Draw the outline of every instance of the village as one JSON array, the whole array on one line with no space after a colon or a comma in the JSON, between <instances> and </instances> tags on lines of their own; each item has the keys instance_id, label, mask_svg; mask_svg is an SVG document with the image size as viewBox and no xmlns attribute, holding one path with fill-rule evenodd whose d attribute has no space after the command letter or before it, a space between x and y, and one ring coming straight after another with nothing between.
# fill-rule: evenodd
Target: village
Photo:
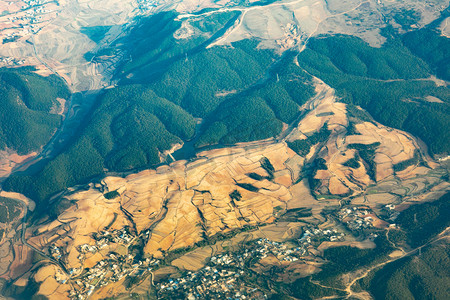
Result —
<instances>
[{"instance_id":1,"label":"village","mask_svg":"<svg viewBox=\"0 0 450 300\"><path fill-rule=\"evenodd\" d=\"M154 10L158 5L159 4L157 0L137 0L137 3L139 8L141 12L150 12Z\"/></svg>"},{"instance_id":2,"label":"village","mask_svg":"<svg viewBox=\"0 0 450 300\"><path fill-rule=\"evenodd\" d=\"M318 246L321 241L335 241L344 239L344 234L333 230L322 230L315 227L307 227L300 238L293 242L278 242L263 238L249 242L241 252L222 253L211 257L207 265L196 272L184 272L180 278L169 278L156 284L159 298L172 298L183 297L187 299L205 299L209 298L230 299L257 299L266 299L266 295L256 287L247 285L246 276L247 269L253 264L270 255L287 264L298 261L303 256L310 255L309 250ZM104 230L93 236L96 241L94 245L84 244L77 247L79 254L78 258L82 264L90 256L99 252L105 257L90 268L70 268L66 276L61 272L56 274L56 281L62 284L69 283L73 286L69 295L71 299L83 300L88 299L95 289L120 280L127 276L140 277L147 275L160 267L162 260L147 258L140 258L128 251L137 240L148 239L149 231L145 231L138 236L131 233L128 227L117 230ZM65 251L53 244L47 250L55 260L60 260ZM106 249L112 244L116 244L116 251L110 251Z\"/></svg>"},{"instance_id":3,"label":"village","mask_svg":"<svg viewBox=\"0 0 450 300\"><path fill-rule=\"evenodd\" d=\"M364 207L353 207L351 208L344 208L340 210L337 214L340 221L345 224L348 229L352 231L356 231L366 229L373 228L373 222L376 217L368 208Z\"/></svg>"},{"instance_id":4,"label":"village","mask_svg":"<svg viewBox=\"0 0 450 300\"><path fill-rule=\"evenodd\" d=\"M3 44L16 41L21 38L36 34L47 24L56 17L58 9L58 2L47 0L36 0L32 1L28 0L23 0L21 1L10 1L5 4L4 12L0 19L0 38Z\"/></svg>"},{"instance_id":5,"label":"village","mask_svg":"<svg viewBox=\"0 0 450 300\"><path fill-rule=\"evenodd\" d=\"M26 61L22 59L18 59L11 57L0 57L0 66L19 66L24 64L25 62Z\"/></svg>"},{"instance_id":6,"label":"village","mask_svg":"<svg viewBox=\"0 0 450 300\"><path fill-rule=\"evenodd\" d=\"M189 299L267 299L267 295L259 287L248 283L248 270L258 263L265 264L264 259L268 257L275 258L284 266L294 263L302 263L302 259L318 255L317 248L322 242L337 242L345 240L345 233L340 231L336 228L322 228L312 225L308 225L303 228L301 235L297 239L281 242L265 238L261 238L248 242L241 251L216 254L209 259L204 267L197 271L183 271L179 277L173 276L155 283L158 297L170 299L180 298ZM82 265L86 259L99 252L105 257L90 268L73 268L68 270L68 277L58 273L56 280L60 283L71 283L72 287L69 298L80 300L88 299L95 289L120 280L128 276L133 277L143 277L158 269L163 261L156 259L139 257L130 250L137 242L147 241L151 231L144 231L138 235L134 234L129 227L113 230L103 230L93 235L96 244L84 244L77 247L79 254L78 258ZM372 227L371 211L364 207L342 208L337 213L341 222L350 230L358 230ZM56 260L60 260L64 251L53 244L48 249L51 256ZM108 250L115 243L114 251Z\"/></svg>"},{"instance_id":7,"label":"village","mask_svg":"<svg viewBox=\"0 0 450 300\"><path fill-rule=\"evenodd\" d=\"M129 248L137 240L144 240L148 239L149 231L146 231L137 236L131 233L128 227L123 227L122 229L109 231L104 230L94 235L95 245L83 244L77 247L79 253L78 260L83 264L86 258L99 252L105 257L90 268L70 268L67 275L60 272L56 274L56 281L62 284L71 283L72 289L69 294L71 299L83 300L88 298L97 287L101 287L120 280L127 276L142 276L144 273L149 272L158 267L161 261L157 259L145 258L140 259L135 255L130 253ZM64 250L53 244L49 247L48 251L55 260L60 260ZM116 251L109 251L107 248L112 244L116 244Z\"/></svg>"},{"instance_id":8,"label":"village","mask_svg":"<svg viewBox=\"0 0 450 300\"><path fill-rule=\"evenodd\" d=\"M322 241L336 241L343 240L345 233L340 233L336 230L322 230L316 227L311 226L306 229L303 234L295 243L291 242L278 242L263 238L250 242L245 246L245 250L216 255L211 257L207 266L196 272L188 272L179 278L170 278L157 284L158 297L165 299L176 299L180 298L189 299L210 299L214 298L223 299L267 299L267 296L256 286L249 285L246 277L250 268L257 262L269 256L274 256L281 262L287 264L299 261L304 256L310 255L309 249L314 248L319 245Z\"/></svg>"},{"instance_id":9,"label":"village","mask_svg":"<svg viewBox=\"0 0 450 300\"><path fill-rule=\"evenodd\" d=\"M275 241L268 238L260 238L245 243L239 251L230 251L218 253L207 259L206 264L200 269L196 271L182 271L167 278L156 280L155 286L158 298L171 299L179 298L190 299L267 299L267 296L259 286L252 284L248 277L256 264L265 265L278 261L278 265L286 267L294 263L300 264L312 257L316 257L320 254L319 247L323 242L341 242L346 240L346 228L351 232L359 233L363 231L370 234L373 223L377 218L369 208L363 206L359 207L344 207L334 213L344 228L312 225L307 225L303 227L300 235L296 238L283 241ZM150 230L146 230L137 235L131 227L126 226L120 229L110 230L106 228L92 236L95 244L82 244L77 247L79 254L78 259L83 267L85 261L94 255L100 253L104 258L90 268L70 268L67 275L57 273L56 280L60 283L71 283L70 299L87 300L97 287L102 287L127 277L144 278L152 273L158 269L168 263L161 260L152 258L145 258L135 252L136 248L146 243L150 235ZM64 251L52 243L47 252L56 260L61 261ZM394 207L386 207L385 210L392 211ZM373 233L368 237L377 237Z\"/></svg>"},{"instance_id":10,"label":"village","mask_svg":"<svg viewBox=\"0 0 450 300\"><path fill-rule=\"evenodd\" d=\"M229 253L211 257L209 264L205 267L196 272L188 272L180 278L170 278L157 284L158 297L164 299L210 299L214 298L223 299L249 299L250 295L252 299L267 299L266 295L255 287L248 286L245 280L245 262L257 254L257 252L246 249L243 254Z\"/></svg>"}]
</instances>

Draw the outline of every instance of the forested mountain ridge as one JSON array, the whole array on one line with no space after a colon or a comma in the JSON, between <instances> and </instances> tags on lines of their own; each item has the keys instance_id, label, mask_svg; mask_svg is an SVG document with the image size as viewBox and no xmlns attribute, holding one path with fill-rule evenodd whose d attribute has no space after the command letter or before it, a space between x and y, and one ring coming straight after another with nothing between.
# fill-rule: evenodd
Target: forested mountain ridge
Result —
<instances>
[{"instance_id":1,"label":"forested mountain ridge","mask_svg":"<svg viewBox=\"0 0 450 300\"><path fill-rule=\"evenodd\" d=\"M309 72L322 79L336 89L344 102L362 106L378 121L392 127L406 130L418 136L428 144L431 152L437 154L445 154L450 152L450 139L449 132L441 129L450 127L449 115L450 91L446 83L440 84L430 79L432 66L413 54L410 49L403 45L400 38L388 42L380 48L373 48L354 37L342 36L311 39L308 49L299 55L299 63ZM445 42L449 39L441 37L435 32L429 31L429 39L442 39L443 43L437 51L446 51ZM430 96L441 100L440 103L433 103L426 100ZM403 39L408 39L408 43L412 43L415 36L411 33ZM441 68L449 68L449 62L442 62Z\"/></svg>"},{"instance_id":2,"label":"forested mountain ridge","mask_svg":"<svg viewBox=\"0 0 450 300\"><path fill-rule=\"evenodd\" d=\"M70 93L64 82L59 78L55 76L44 77L35 74L32 69L23 68L21 69L10 69L2 68L0 71L0 100L2 101L0 115L0 150L7 148L13 150L22 155L38 150L47 143L56 130L61 124L61 116L57 114L61 111L62 105L56 98L61 98L64 102L69 100Z\"/></svg>"}]
</instances>

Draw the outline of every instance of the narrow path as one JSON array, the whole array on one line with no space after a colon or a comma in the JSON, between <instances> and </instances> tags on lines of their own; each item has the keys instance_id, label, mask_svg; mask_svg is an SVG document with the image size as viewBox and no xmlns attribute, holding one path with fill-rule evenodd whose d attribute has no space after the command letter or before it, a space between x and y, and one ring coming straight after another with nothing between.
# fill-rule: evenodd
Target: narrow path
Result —
<instances>
[{"instance_id":1,"label":"narrow path","mask_svg":"<svg viewBox=\"0 0 450 300\"><path fill-rule=\"evenodd\" d=\"M425 244L405 253L401 256L394 258L392 258L384 262L375 265L371 267L365 271L359 276L355 278L346 286L345 291L347 295L346 299L354 298L366 300L364 296L361 297L357 296L366 293L354 292L351 287L359 280L364 278L372 271L376 269L384 266L390 263L409 256L412 255L423 248L427 246L435 243L439 241L448 237L447 235L450 228L450 226L437 236Z\"/></svg>"},{"instance_id":2,"label":"narrow path","mask_svg":"<svg viewBox=\"0 0 450 300\"><path fill-rule=\"evenodd\" d=\"M32 245L28 243L25 236L28 225L27 221L28 213L28 208L26 204L22 201L18 199L13 199L18 202L23 206L24 214L22 221L21 236L21 241L23 245L28 247L34 251L38 253L49 260L56 265L58 265L67 275L67 270L65 266L59 261L50 256L44 252L38 249Z\"/></svg>"},{"instance_id":3,"label":"narrow path","mask_svg":"<svg viewBox=\"0 0 450 300\"><path fill-rule=\"evenodd\" d=\"M337 14L333 14L319 21L316 27L308 36L305 40L305 41L300 51L301 52L305 49L308 42L316 33L323 22L330 18L335 17L342 15L347 14L357 9L362 5L365 3L369 3L371 2L367 0L365 1L361 1L358 5L351 9L347 11L338 13Z\"/></svg>"},{"instance_id":4,"label":"narrow path","mask_svg":"<svg viewBox=\"0 0 450 300\"><path fill-rule=\"evenodd\" d=\"M406 254L406 251L402 248L398 246L393 242L389 239L389 233L391 229L392 228L388 227L385 233L386 237L386 239L390 244L393 248L398 250L405 254Z\"/></svg>"}]
</instances>

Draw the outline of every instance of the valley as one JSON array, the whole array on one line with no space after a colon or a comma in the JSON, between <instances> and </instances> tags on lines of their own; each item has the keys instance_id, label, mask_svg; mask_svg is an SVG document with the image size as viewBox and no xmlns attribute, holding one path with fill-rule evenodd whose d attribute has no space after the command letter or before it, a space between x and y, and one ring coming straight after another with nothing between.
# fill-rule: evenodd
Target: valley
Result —
<instances>
[{"instance_id":1,"label":"valley","mask_svg":"<svg viewBox=\"0 0 450 300\"><path fill-rule=\"evenodd\" d=\"M0 110L0 299L385 299L390 296L402 299L420 296L436 299L448 299L449 153L450 149L449 120L450 89L448 24L449 1L326 0L232 1L187 0L183 1L78 1L13 1L8 2L0 16L0 100L3 104Z\"/></svg>"}]
</instances>

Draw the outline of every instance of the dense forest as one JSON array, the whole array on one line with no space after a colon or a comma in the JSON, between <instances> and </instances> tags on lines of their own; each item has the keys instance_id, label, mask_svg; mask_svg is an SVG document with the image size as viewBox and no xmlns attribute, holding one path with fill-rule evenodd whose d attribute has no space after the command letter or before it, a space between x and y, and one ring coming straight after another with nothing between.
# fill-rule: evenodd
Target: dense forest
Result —
<instances>
[{"instance_id":1,"label":"dense forest","mask_svg":"<svg viewBox=\"0 0 450 300\"><path fill-rule=\"evenodd\" d=\"M423 248L420 255L408 257L390 264L374 274L370 282L367 287L375 299L430 299L443 300L448 299L450 287L450 275L449 271L450 267L450 247L444 243Z\"/></svg>"},{"instance_id":2,"label":"dense forest","mask_svg":"<svg viewBox=\"0 0 450 300\"><path fill-rule=\"evenodd\" d=\"M387 265L381 269L371 273L368 277L360 281L361 286L371 292L375 299L448 299L450 287L450 247L444 241L427 244L438 234L450 225L450 194L448 193L438 200L428 203L414 205L400 214L396 221L400 229L389 232L389 239L399 246L416 248L425 245L422 249L414 251L411 255Z\"/></svg>"},{"instance_id":3,"label":"dense forest","mask_svg":"<svg viewBox=\"0 0 450 300\"><path fill-rule=\"evenodd\" d=\"M20 154L26 154L39 149L47 143L58 127L61 123L61 116L54 113L60 109L60 104L56 98L62 98L68 100L70 93L64 82L54 75L47 77L40 76L34 73L28 68L21 69L0 69L0 99L1 103L0 114L0 150L7 148L15 150Z\"/></svg>"},{"instance_id":4,"label":"dense forest","mask_svg":"<svg viewBox=\"0 0 450 300\"><path fill-rule=\"evenodd\" d=\"M156 94L169 100L180 106L197 117L205 117L215 109L227 98L219 94L222 93L243 90L264 77L266 71L275 58L270 50L256 50L257 42L248 40L233 44L233 48L216 47L208 49L201 52L174 62L160 77L148 84L154 90Z\"/></svg>"},{"instance_id":5,"label":"dense forest","mask_svg":"<svg viewBox=\"0 0 450 300\"><path fill-rule=\"evenodd\" d=\"M189 20L189 24L183 28L181 20L177 20L178 15L174 12L164 12L145 18L141 18L138 23L123 40L121 39L111 46L122 50L128 53L130 59L124 62L120 68L118 74L118 78L126 82L142 83L150 80L154 80L154 76L149 75L161 74L173 63L179 60L183 60L203 51L207 44L231 26L235 21L240 13L236 11L234 12L228 12L212 14L203 18Z\"/></svg>"},{"instance_id":6,"label":"dense forest","mask_svg":"<svg viewBox=\"0 0 450 300\"><path fill-rule=\"evenodd\" d=\"M413 206L401 213L396 220L397 224L400 228L399 230L390 231L390 239L402 246L408 245L414 248L427 242L429 239L442 231L450 225L450 193L447 193L438 200L431 202Z\"/></svg>"},{"instance_id":7,"label":"dense forest","mask_svg":"<svg viewBox=\"0 0 450 300\"><path fill-rule=\"evenodd\" d=\"M106 169L117 171L124 171L142 167L155 165L160 163L160 153L171 148L173 144L180 143L182 139L189 139L194 133L195 123L193 117L188 113L168 100L158 97L150 90L140 86L131 85L110 90L101 97L100 102L73 143L41 170L33 175L24 175L18 174L9 178L4 184L4 188L18 190L38 200L42 200L66 187L86 181L93 177L103 174Z\"/></svg>"},{"instance_id":8,"label":"dense forest","mask_svg":"<svg viewBox=\"0 0 450 300\"><path fill-rule=\"evenodd\" d=\"M450 132L442 129L450 127L450 89L445 86L437 86L432 80L423 80L430 77L439 61L435 52L432 58L424 60L414 55L410 48L414 48L415 43L420 44L421 34L410 34L403 39L409 48L404 45L401 38L389 40L380 48L373 48L359 38L341 35L315 38L310 41L306 50L298 55L299 64L312 74L320 78L337 90L338 95L347 103L361 106L369 112L377 121L388 126L408 131L419 137L427 143L431 152L435 154L450 152ZM436 50L449 60L445 52L449 50L443 46L444 42L436 43L440 50ZM439 99L444 103L433 103L426 101L428 95ZM442 40L433 32L428 32L427 38ZM415 47L414 52L421 52Z\"/></svg>"},{"instance_id":9,"label":"dense forest","mask_svg":"<svg viewBox=\"0 0 450 300\"><path fill-rule=\"evenodd\" d=\"M196 143L196 147L218 144L232 144L238 142L258 140L269 138L275 136L281 132L283 122L289 124L297 118L299 114L300 106L314 95L314 88L310 82L311 78L292 62L292 54L287 54L278 62L271 67L268 71L270 77L261 83L255 85L249 89L231 96L220 104L206 119L204 126L204 131Z\"/></svg>"},{"instance_id":10,"label":"dense forest","mask_svg":"<svg viewBox=\"0 0 450 300\"><path fill-rule=\"evenodd\" d=\"M425 29L409 32L402 37L402 40L405 46L413 53L427 62L434 71L438 77L446 80L450 80L450 42L449 38L442 36L437 32L431 29L425 28Z\"/></svg>"}]
</instances>

